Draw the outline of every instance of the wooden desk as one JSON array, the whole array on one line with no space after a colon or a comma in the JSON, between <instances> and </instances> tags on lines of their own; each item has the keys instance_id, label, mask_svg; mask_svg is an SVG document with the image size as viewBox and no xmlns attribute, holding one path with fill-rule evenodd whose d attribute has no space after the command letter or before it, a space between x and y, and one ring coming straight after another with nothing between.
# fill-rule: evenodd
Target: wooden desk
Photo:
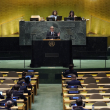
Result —
<instances>
[{"instance_id":1,"label":"wooden desk","mask_svg":"<svg viewBox=\"0 0 110 110\"><path fill-rule=\"evenodd\" d=\"M79 80L84 80L88 78L89 77L84 77L80 76L76 79ZM62 80L71 80L71 78L62 77ZM94 79L99 80L105 77L93 77ZM110 78L110 76L107 77Z\"/></svg>"},{"instance_id":2,"label":"wooden desk","mask_svg":"<svg viewBox=\"0 0 110 110\"><path fill-rule=\"evenodd\" d=\"M110 88L75 88L81 91L86 91L94 89L97 90L105 91L109 89L110 89ZM63 91L73 90L71 89L73 88L69 88L63 87Z\"/></svg>"},{"instance_id":3,"label":"wooden desk","mask_svg":"<svg viewBox=\"0 0 110 110\"><path fill-rule=\"evenodd\" d=\"M37 94L37 81L33 81L35 82L31 81L32 87L34 87L34 92L36 96ZM11 84L13 83L7 84L6 82L7 85L11 86L11 87L15 85L15 83ZM0 85L1 85L1 84L0 83Z\"/></svg>"},{"instance_id":4,"label":"wooden desk","mask_svg":"<svg viewBox=\"0 0 110 110\"><path fill-rule=\"evenodd\" d=\"M25 104L23 103L17 103L17 106L15 106L11 107L11 110L25 110ZM4 106L0 106L0 107L5 108Z\"/></svg>"},{"instance_id":5,"label":"wooden desk","mask_svg":"<svg viewBox=\"0 0 110 110\"><path fill-rule=\"evenodd\" d=\"M64 102L64 98L63 100L63 110L72 110L72 107L70 107L70 103L74 101L73 99L71 102L66 101L68 102ZM94 106L94 109L106 108L110 108L110 103L105 103L108 105L106 106ZM95 103L85 103L85 107L83 108L88 109L92 109L92 105ZM102 101L98 99L98 100L95 101ZM91 101L93 101L92 99ZM85 100L86 102L86 99ZM106 102L106 101L105 100L105 102Z\"/></svg>"},{"instance_id":6,"label":"wooden desk","mask_svg":"<svg viewBox=\"0 0 110 110\"><path fill-rule=\"evenodd\" d=\"M95 94L99 94L103 96L110 96L110 93L84 93L76 94L72 94L64 93L63 95L64 97L69 96L80 95L87 96L85 95L89 96Z\"/></svg>"},{"instance_id":7,"label":"wooden desk","mask_svg":"<svg viewBox=\"0 0 110 110\"><path fill-rule=\"evenodd\" d=\"M99 110L101 108L110 108L110 106L94 106L94 110L96 109ZM64 110L72 110L72 107L69 107L69 104L65 104L65 106ZM92 106L86 106L83 108L87 109L91 109L92 110Z\"/></svg>"},{"instance_id":8,"label":"wooden desk","mask_svg":"<svg viewBox=\"0 0 110 110\"><path fill-rule=\"evenodd\" d=\"M10 72L8 71L0 71L0 73L7 74ZM39 74L39 72L30 72L33 74ZM22 74L22 72L21 72L17 72L15 73ZM27 73L27 72L26 71L26 73Z\"/></svg>"},{"instance_id":9,"label":"wooden desk","mask_svg":"<svg viewBox=\"0 0 110 110\"><path fill-rule=\"evenodd\" d=\"M39 89L39 72L30 72L35 75L34 76L38 77L37 78L37 86ZM1 74L8 74L10 72L8 71L0 71ZM22 72L15 72L17 73L22 75ZM19 76L19 78L20 78L20 77ZM32 80L33 80L33 79L32 78Z\"/></svg>"},{"instance_id":10,"label":"wooden desk","mask_svg":"<svg viewBox=\"0 0 110 110\"><path fill-rule=\"evenodd\" d=\"M110 101L110 99L83 99L84 102L89 102L94 101L92 102L96 101L95 102L99 101L108 102ZM70 100L69 98L67 99L63 98L65 104L66 103L70 103L74 101L76 100Z\"/></svg>"},{"instance_id":11,"label":"wooden desk","mask_svg":"<svg viewBox=\"0 0 110 110\"><path fill-rule=\"evenodd\" d=\"M110 83L97 83L98 86L101 86L110 85ZM87 86L89 84L82 84L82 86ZM63 84L63 88L65 86L67 86L67 84Z\"/></svg>"},{"instance_id":12,"label":"wooden desk","mask_svg":"<svg viewBox=\"0 0 110 110\"><path fill-rule=\"evenodd\" d=\"M27 99L28 100L23 102L27 105L26 106L27 110L28 110L29 107L31 110L31 105L32 101L31 98L32 100L31 95L28 95L28 93L23 93L23 94ZM19 99L18 101L19 103L24 99ZM6 96L6 93L2 93L3 96ZM2 100L2 99L1 98L1 100Z\"/></svg>"},{"instance_id":13,"label":"wooden desk","mask_svg":"<svg viewBox=\"0 0 110 110\"><path fill-rule=\"evenodd\" d=\"M84 72L76 72L79 74L88 74L97 73L95 74L102 73L110 73L110 71L86 71ZM63 72L62 71L62 73L63 73Z\"/></svg>"}]
</instances>

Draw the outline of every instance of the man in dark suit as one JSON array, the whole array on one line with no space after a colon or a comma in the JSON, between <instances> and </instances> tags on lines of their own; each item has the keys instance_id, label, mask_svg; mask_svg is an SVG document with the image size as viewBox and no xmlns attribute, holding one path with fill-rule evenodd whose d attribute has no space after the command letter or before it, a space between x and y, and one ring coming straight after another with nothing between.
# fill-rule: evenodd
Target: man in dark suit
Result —
<instances>
[{"instance_id":1,"label":"man in dark suit","mask_svg":"<svg viewBox=\"0 0 110 110\"><path fill-rule=\"evenodd\" d=\"M1 103L5 103L10 100L13 102L13 105L17 106L17 102L14 100L13 99L13 95L11 90L7 90L6 93L6 99L0 102Z\"/></svg>"},{"instance_id":2,"label":"man in dark suit","mask_svg":"<svg viewBox=\"0 0 110 110\"><path fill-rule=\"evenodd\" d=\"M22 76L22 78L19 78L19 81L24 79L25 81L26 72L23 71Z\"/></svg>"},{"instance_id":3,"label":"man in dark suit","mask_svg":"<svg viewBox=\"0 0 110 110\"><path fill-rule=\"evenodd\" d=\"M32 95L31 94L29 90L27 90L27 86L22 86L23 81L22 83L22 81L18 81L17 83L20 87L20 91L24 91L24 93L28 93L28 95Z\"/></svg>"},{"instance_id":4,"label":"man in dark suit","mask_svg":"<svg viewBox=\"0 0 110 110\"><path fill-rule=\"evenodd\" d=\"M74 64L70 64L69 66L69 70L66 70L64 74L63 72L63 76L65 77L69 74L75 74L78 78L78 75L76 71L75 71L73 67L74 67Z\"/></svg>"},{"instance_id":5,"label":"man in dark suit","mask_svg":"<svg viewBox=\"0 0 110 110\"><path fill-rule=\"evenodd\" d=\"M59 35L60 37L60 32L58 33L54 31L54 27L52 25L50 28L50 32L47 33L46 39L60 39L60 38Z\"/></svg>"},{"instance_id":6,"label":"man in dark suit","mask_svg":"<svg viewBox=\"0 0 110 110\"><path fill-rule=\"evenodd\" d=\"M19 90L20 88L21 87L17 84L16 83L13 87L14 91L13 89L13 95L14 97L18 96L20 98L25 100L23 101L27 101L27 99L23 94L23 92Z\"/></svg>"},{"instance_id":7,"label":"man in dark suit","mask_svg":"<svg viewBox=\"0 0 110 110\"><path fill-rule=\"evenodd\" d=\"M88 110L83 108L83 103L82 99L77 99L76 102L77 106L74 110ZM72 109L73 110L73 107Z\"/></svg>"},{"instance_id":8,"label":"man in dark suit","mask_svg":"<svg viewBox=\"0 0 110 110\"><path fill-rule=\"evenodd\" d=\"M72 75L71 77L71 81L67 82L68 85L80 85L82 88L81 82L76 79L76 75Z\"/></svg>"}]
</instances>

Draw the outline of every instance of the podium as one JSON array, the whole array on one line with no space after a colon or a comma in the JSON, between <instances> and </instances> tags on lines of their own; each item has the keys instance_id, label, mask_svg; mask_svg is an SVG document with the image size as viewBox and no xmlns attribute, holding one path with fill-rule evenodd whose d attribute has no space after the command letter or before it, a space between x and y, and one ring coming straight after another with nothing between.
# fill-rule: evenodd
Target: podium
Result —
<instances>
[{"instance_id":1,"label":"podium","mask_svg":"<svg viewBox=\"0 0 110 110\"><path fill-rule=\"evenodd\" d=\"M52 39L45 39L41 40L36 40L32 41L32 55L31 62L30 66L33 67L48 66L59 66L68 67L71 62L72 64L72 41L70 40L66 40L54 39L50 40Z\"/></svg>"}]
</instances>

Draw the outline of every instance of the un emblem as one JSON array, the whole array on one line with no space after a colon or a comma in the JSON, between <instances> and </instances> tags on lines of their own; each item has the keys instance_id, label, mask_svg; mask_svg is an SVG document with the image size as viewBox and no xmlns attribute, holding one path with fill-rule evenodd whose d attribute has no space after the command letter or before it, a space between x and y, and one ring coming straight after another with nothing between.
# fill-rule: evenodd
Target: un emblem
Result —
<instances>
[{"instance_id":1,"label":"un emblem","mask_svg":"<svg viewBox=\"0 0 110 110\"><path fill-rule=\"evenodd\" d=\"M55 42L53 41L49 41L48 43L50 47L54 47L55 46Z\"/></svg>"}]
</instances>

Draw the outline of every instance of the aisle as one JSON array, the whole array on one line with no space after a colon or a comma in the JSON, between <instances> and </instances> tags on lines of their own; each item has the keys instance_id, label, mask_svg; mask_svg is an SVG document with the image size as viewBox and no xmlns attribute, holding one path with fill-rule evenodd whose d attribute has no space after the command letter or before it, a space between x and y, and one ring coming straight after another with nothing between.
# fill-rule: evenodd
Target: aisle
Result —
<instances>
[{"instance_id":1,"label":"aisle","mask_svg":"<svg viewBox=\"0 0 110 110\"><path fill-rule=\"evenodd\" d=\"M36 96L35 97L35 102L36 103L32 104L32 110L63 110L63 106L61 92L61 84L40 84L39 87L38 91L38 95Z\"/></svg>"}]
</instances>

